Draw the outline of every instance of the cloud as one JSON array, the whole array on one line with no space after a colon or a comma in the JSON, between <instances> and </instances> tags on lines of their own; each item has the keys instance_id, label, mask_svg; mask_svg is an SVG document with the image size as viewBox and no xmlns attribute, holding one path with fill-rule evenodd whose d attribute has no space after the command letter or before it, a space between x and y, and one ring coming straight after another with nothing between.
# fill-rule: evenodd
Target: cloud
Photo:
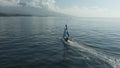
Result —
<instances>
[{"instance_id":1,"label":"cloud","mask_svg":"<svg viewBox=\"0 0 120 68\"><path fill-rule=\"evenodd\" d=\"M70 15L82 17L102 17L109 16L107 12L110 10L106 8L94 7L86 7L72 6L74 7L66 8L56 8L58 9L54 11L58 12Z\"/></svg>"},{"instance_id":2,"label":"cloud","mask_svg":"<svg viewBox=\"0 0 120 68\"><path fill-rule=\"evenodd\" d=\"M0 0L0 6L18 6L22 5L32 7L43 8L50 9L54 9L55 5L55 2L57 1L53 0L31 0L29 1L25 0L27 1L17 0Z\"/></svg>"},{"instance_id":3,"label":"cloud","mask_svg":"<svg viewBox=\"0 0 120 68\"><path fill-rule=\"evenodd\" d=\"M66 8L58 8L60 7L55 8L54 12L55 11L61 13L62 13L74 16L83 17L120 17L120 15L119 11L118 11L111 9L107 8L103 8L95 6L91 7L86 7L72 6L74 7Z\"/></svg>"},{"instance_id":4,"label":"cloud","mask_svg":"<svg viewBox=\"0 0 120 68\"><path fill-rule=\"evenodd\" d=\"M56 7L55 6L56 1L54 0L32 0L28 3L27 4L28 6L33 7L44 8L52 10Z\"/></svg>"},{"instance_id":5,"label":"cloud","mask_svg":"<svg viewBox=\"0 0 120 68\"><path fill-rule=\"evenodd\" d=\"M55 2L57 1L53 0L28 0L30 1L26 0L0 0L0 13L4 13L19 14L27 14L34 15L49 16L55 16L59 15L58 16L62 14L53 11L55 6Z\"/></svg>"},{"instance_id":6,"label":"cloud","mask_svg":"<svg viewBox=\"0 0 120 68\"><path fill-rule=\"evenodd\" d=\"M37 8L35 9L40 9L44 10L45 9L47 11L52 11L65 14L76 16L83 17L120 17L120 15L119 11L117 11L111 10L107 8L103 8L95 6L91 7L89 6L85 7L77 6L78 5L74 6L71 6L67 8L62 7L61 9L57 4L56 5L57 0L28 0L30 1L26 0L22 1L24 0L0 0L0 8L1 6L5 7L5 6L9 7L13 7L13 6L18 8L15 8L16 9L20 9L18 7L20 7L21 10L21 6L25 8L26 8L26 10L23 11L27 11L27 10L27 8L32 7ZM2 11L1 9L0 11ZM21 11L22 13L22 10Z\"/></svg>"},{"instance_id":7,"label":"cloud","mask_svg":"<svg viewBox=\"0 0 120 68\"><path fill-rule=\"evenodd\" d=\"M20 0L0 0L0 6L19 6Z\"/></svg>"}]
</instances>

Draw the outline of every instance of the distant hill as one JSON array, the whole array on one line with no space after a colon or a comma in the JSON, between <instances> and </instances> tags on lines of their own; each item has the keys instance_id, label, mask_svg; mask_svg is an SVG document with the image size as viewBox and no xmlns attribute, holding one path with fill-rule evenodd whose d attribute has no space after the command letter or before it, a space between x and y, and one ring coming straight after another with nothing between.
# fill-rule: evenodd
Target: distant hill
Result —
<instances>
[{"instance_id":1,"label":"distant hill","mask_svg":"<svg viewBox=\"0 0 120 68\"><path fill-rule=\"evenodd\" d=\"M0 16L46 16L44 17L49 16L67 16L67 15L60 13L55 12L50 10L41 8L27 7L0 7Z\"/></svg>"},{"instance_id":2,"label":"distant hill","mask_svg":"<svg viewBox=\"0 0 120 68\"><path fill-rule=\"evenodd\" d=\"M31 16L33 15L21 14L17 14L5 13L0 13L0 16Z\"/></svg>"}]
</instances>

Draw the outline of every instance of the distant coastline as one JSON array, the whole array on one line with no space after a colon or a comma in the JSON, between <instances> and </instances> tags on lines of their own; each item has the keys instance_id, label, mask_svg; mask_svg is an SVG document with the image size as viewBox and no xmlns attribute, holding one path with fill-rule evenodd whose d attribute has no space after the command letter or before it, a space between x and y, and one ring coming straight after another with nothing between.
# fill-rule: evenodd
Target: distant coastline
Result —
<instances>
[{"instance_id":1,"label":"distant coastline","mask_svg":"<svg viewBox=\"0 0 120 68\"><path fill-rule=\"evenodd\" d=\"M49 16L53 17L54 16L54 17L58 16L62 17L60 16L68 16L66 15L61 15L63 14L59 15L38 15L28 14L23 14L11 13L0 13L0 17L4 17L17 16L32 16L45 17L51 17Z\"/></svg>"},{"instance_id":2,"label":"distant coastline","mask_svg":"<svg viewBox=\"0 0 120 68\"><path fill-rule=\"evenodd\" d=\"M0 13L0 16L32 16L34 15L24 14L16 14L4 13Z\"/></svg>"}]
</instances>

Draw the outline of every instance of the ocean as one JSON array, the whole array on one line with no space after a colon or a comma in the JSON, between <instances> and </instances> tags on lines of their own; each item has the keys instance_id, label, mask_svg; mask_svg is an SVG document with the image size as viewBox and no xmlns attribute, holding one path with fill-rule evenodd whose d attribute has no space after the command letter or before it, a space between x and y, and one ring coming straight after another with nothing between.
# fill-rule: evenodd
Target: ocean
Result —
<instances>
[{"instance_id":1,"label":"ocean","mask_svg":"<svg viewBox=\"0 0 120 68\"><path fill-rule=\"evenodd\" d=\"M120 68L120 19L118 18L90 18L70 17L37 17L21 16L13 17L15 16L11 17L0 17L0 68ZM73 43L71 45L67 45L63 43L61 39L63 34L63 30L66 23L68 26L68 30L70 35L70 39Z\"/></svg>"}]
</instances>

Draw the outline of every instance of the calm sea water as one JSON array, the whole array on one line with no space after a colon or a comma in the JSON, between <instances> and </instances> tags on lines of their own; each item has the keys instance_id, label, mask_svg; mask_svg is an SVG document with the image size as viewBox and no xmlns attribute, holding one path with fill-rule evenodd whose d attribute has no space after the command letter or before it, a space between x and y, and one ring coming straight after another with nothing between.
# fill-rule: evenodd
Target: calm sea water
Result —
<instances>
[{"instance_id":1,"label":"calm sea water","mask_svg":"<svg viewBox=\"0 0 120 68\"><path fill-rule=\"evenodd\" d=\"M0 17L0 68L120 68L120 21L119 19L107 18L102 19L100 18L87 18L61 17ZM74 41L70 46L66 45L62 42L60 38L61 38L63 33L63 29L65 24L68 24L68 27L70 35L70 39Z\"/></svg>"}]
</instances>

